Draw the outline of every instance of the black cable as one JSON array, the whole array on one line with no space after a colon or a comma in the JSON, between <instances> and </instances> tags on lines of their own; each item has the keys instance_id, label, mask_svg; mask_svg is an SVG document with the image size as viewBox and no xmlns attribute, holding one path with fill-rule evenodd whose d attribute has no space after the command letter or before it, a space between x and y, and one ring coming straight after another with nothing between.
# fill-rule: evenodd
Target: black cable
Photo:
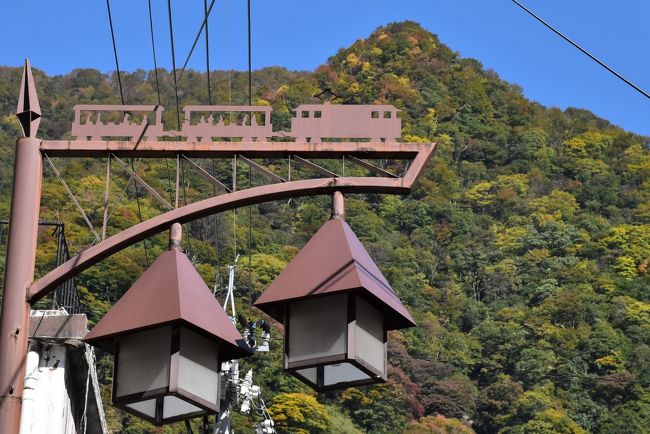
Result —
<instances>
[{"instance_id":1,"label":"black cable","mask_svg":"<svg viewBox=\"0 0 650 434\"><path fill-rule=\"evenodd\" d=\"M252 64L251 33L251 0L248 0L247 3L248 8L247 9L248 31L248 86L249 102L249 106L252 105Z\"/></svg>"},{"instance_id":2,"label":"black cable","mask_svg":"<svg viewBox=\"0 0 650 434\"><path fill-rule=\"evenodd\" d=\"M527 8L517 0L511 0L517 5L526 12L542 24L586 55L601 66L644 96L650 99L650 94L649 94L621 75L606 64L597 58L585 49L567 37L544 20Z\"/></svg>"},{"instance_id":3,"label":"black cable","mask_svg":"<svg viewBox=\"0 0 650 434\"><path fill-rule=\"evenodd\" d=\"M180 164L181 164L180 169L181 183L183 187L183 197L184 205L187 205L186 186L185 184L184 169L183 159L181 159ZM192 255L191 232L191 226L190 222L187 223L188 227L188 234L187 238L188 244L188 256L192 257L190 256Z\"/></svg>"},{"instance_id":4,"label":"black cable","mask_svg":"<svg viewBox=\"0 0 650 434\"><path fill-rule=\"evenodd\" d=\"M133 184L135 189L137 208L139 221L140 223L143 221L142 216L138 187L135 179ZM148 269L150 264L149 260L147 244L146 243L146 239L143 239L142 242L144 250L146 264ZM133 159L130 159L131 167L132 170L135 174L135 168L134 164Z\"/></svg>"},{"instance_id":5,"label":"black cable","mask_svg":"<svg viewBox=\"0 0 650 434\"><path fill-rule=\"evenodd\" d=\"M248 40L248 86L249 106L252 106L252 55L251 32L251 0L247 0L247 5ZM249 222L248 233L248 281L249 305L252 305L252 206L248 205L248 218ZM252 169L249 164L249 189L252 185ZM255 116L255 114L251 112L251 116Z\"/></svg>"},{"instance_id":6,"label":"black cable","mask_svg":"<svg viewBox=\"0 0 650 434\"><path fill-rule=\"evenodd\" d=\"M151 40L153 57L156 85L158 105L161 105L159 78L158 72L157 61L155 46L154 29L153 24L152 11L151 0L148 0L148 7L150 28Z\"/></svg>"},{"instance_id":7,"label":"black cable","mask_svg":"<svg viewBox=\"0 0 650 434\"><path fill-rule=\"evenodd\" d=\"M110 0L106 0L107 9L111 34L113 48L117 74L119 91L120 92L121 102L123 106L125 103L123 94L121 78L121 74L119 66L118 57L115 38L110 5Z\"/></svg>"},{"instance_id":8,"label":"black cable","mask_svg":"<svg viewBox=\"0 0 650 434\"><path fill-rule=\"evenodd\" d=\"M194 41L190 50L187 56L184 64L176 80L176 74L174 74L175 82L173 92L174 93L170 92L170 95L164 107L165 111L168 108L172 97L175 93L177 95L178 86L182 79L186 68L201 35L203 28L206 24L206 20L204 19L201 26L198 31ZM146 132L149 125L147 122L143 131L143 132L138 140L135 145L136 146L140 143ZM207 16L209 16L216 0L212 0L207 12ZM179 111L177 109L177 123L180 125L179 115ZM177 102L177 108L178 106L178 98L176 98ZM180 129L180 126L177 128ZM170 18L171 21L171 15Z\"/></svg>"},{"instance_id":9,"label":"black cable","mask_svg":"<svg viewBox=\"0 0 650 434\"><path fill-rule=\"evenodd\" d=\"M207 0L204 0L204 10L205 32L206 61L207 84L208 98L208 104L212 105L211 83L210 74L210 67L209 44L209 38L208 19L208 15Z\"/></svg>"},{"instance_id":10,"label":"black cable","mask_svg":"<svg viewBox=\"0 0 650 434\"><path fill-rule=\"evenodd\" d=\"M215 241L216 267L215 285L219 286L220 282L220 261L219 238L219 213L214 213ZM211 159L212 176L216 176L215 163L214 159ZM216 187L213 183L213 196L216 196Z\"/></svg>"},{"instance_id":11,"label":"black cable","mask_svg":"<svg viewBox=\"0 0 650 434\"><path fill-rule=\"evenodd\" d=\"M171 0L168 0L168 15L170 35L171 45L172 64L173 68L174 88L174 92L176 105L177 125L177 130L181 131L180 130L180 115L178 95L178 85L176 68L174 44L173 27L172 19Z\"/></svg>"},{"instance_id":12,"label":"black cable","mask_svg":"<svg viewBox=\"0 0 650 434\"><path fill-rule=\"evenodd\" d=\"M252 304L252 207L250 204L248 207L248 218L249 222L248 233L248 284L249 302L249 306L253 305ZM248 175L249 181L249 190L252 186L252 169L249 164L249 171Z\"/></svg>"}]
</instances>

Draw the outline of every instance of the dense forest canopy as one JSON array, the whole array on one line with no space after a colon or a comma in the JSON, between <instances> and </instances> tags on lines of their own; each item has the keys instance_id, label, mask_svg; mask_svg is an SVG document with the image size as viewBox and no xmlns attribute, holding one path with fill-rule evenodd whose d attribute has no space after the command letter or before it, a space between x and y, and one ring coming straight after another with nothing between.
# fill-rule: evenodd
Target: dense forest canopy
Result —
<instances>
[{"instance_id":1,"label":"dense forest canopy","mask_svg":"<svg viewBox=\"0 0 650 434\"><path fill-rule=\"evenodd\" d=\"M439 149L410 196L351 196L346 199L346 218L418 323L416 328L390 333L388 384L317 395L281 370L281 332L274 328L271 354L254 356L243 365L253 367L280 432L337 433L639 433L650 432L650 181L649 139L625 131L585 110L547 108L525 98L518 86L506 82L475 60L461 57L414 22L393 23L339 51L313 73L267 68L253 72L254 103L272 106L274 128L288 130L291 110L329 87L346 103L389 103L401 109L404 141L436 141ZM329 197L266 203L252 208L252 286L249 292L247 267L238 270L239 309L249 316L262 316L247 304L264 290L328 216ZM82 68L58 77L34 70L43 116L39 135L43 138L68 138L75 103L120 103L115 75ZM84 272L78 279L82 300L92 323L100 318L166 246L164 234L139 245L124 251ZM239 212L205 218L186 226L191 236L184 247L207 282L222 282L236 251L247 255L248 213ZM0 218L8 218L14 141L21 133L14 115L21 69L1 67L0 78ZM94 224L101 226L104 161L97 159L57 160L57 165ZM46 167L40 218L65 221L68 242L74 252L92 243L92 237L58 181ZM111 188L114 200L109 235L163 211L160 204L117 174ZM246 73L219 71L211 73L215 104L247 103ZM157 99L154 71L137 70L122 76L126 103L155 104ZM122 433L183 432L184 426L156 428L109 408L110 429ZM135 161L137 171L160 191L167 191L173 163L162 160ZM187 70L180 90L181 105L207 103L206 75ZM56 245L52 233L42 231L38 251L38 274L53 268ZM183 181L183 201L193 202L213 193L197 175L187 172ZM110 358L103 357L98 364L107 398L110 387ZM210 168L228 183L233 176L228 164L217 162ZM164 104L173 81L169 71L159 71ZM251 418L237 414L234 421L236 432L250 432ZM164 112L167 125L176 123L174 109ZM238 183L248 185L248 171L240 171ZM252 186L263 182L253 177Z\"/></svg>"}]
</instances>

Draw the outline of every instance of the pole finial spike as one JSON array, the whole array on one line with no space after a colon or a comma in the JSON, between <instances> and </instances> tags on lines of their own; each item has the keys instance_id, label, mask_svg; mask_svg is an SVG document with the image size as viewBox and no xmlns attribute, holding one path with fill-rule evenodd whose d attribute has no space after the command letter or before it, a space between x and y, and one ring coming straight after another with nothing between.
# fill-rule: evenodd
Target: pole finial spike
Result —
<instances>
[{"instance_id":1,"label":"pole finial spike","mask_svg":"<svg viewBox=\"0 0 650 434\"><path fill-rule=\"evenodd\" d=\"M181 250L182 231L182 227L180 223L175 223L170 227L169 240L169 250Z\"/></svg>"},{"instance_id":2,"label":"pole finial spike","mask_svg":"<svg viewBox=\"0 0 650 434\"><path fill-rule=\"evenodd\" d=\"M29 59L25 59L25 64L22 77L21 86L16 114L21 125L25 137L35 137L40 123L41 112Z\"/></svg>"}]
</instances>

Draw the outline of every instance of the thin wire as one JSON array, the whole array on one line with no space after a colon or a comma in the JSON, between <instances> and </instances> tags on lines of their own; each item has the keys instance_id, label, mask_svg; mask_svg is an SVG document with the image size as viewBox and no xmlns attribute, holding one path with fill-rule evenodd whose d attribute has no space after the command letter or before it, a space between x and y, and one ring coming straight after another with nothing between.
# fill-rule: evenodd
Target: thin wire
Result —
<instances>
[{"instance_id":1,"label":"thin wire","mask_svg":"<svg viewBox=\"0 0 650 434\"><path fill-rule=\"evenodd\" d=\"M122 105L125 105L123 93L121 78L121 74L119 66L118 57L115 38L110 5L110 0L106 0L107 9L112 41L113 48L117 74L119 91Z\"/></svg>"},{"instance_id":2,"label":"thin wire","mask_svg":"<svg viewBox=\"0 0 650 434\"><path fill-rule=\"evenodd\" d=\"M173 27L172 19L171 0L168 0L168 15L170 35L171 47L172 64L173 68L174 88L174 92L176 105L177 125L177 129L180 130L180 114L178 94L178 84L176 67L175 54L174 44Z\"/></svg>"},{"instance_id":3,"label":"thin wire","mask_svg":"<svg viewBox=\"0 0 650 434\"><path fill-rule=\"evenodd\" d=\"M137 182L134 182L134 186L136 197L138 216L140 224L143 221L142 216L140 201L140 196L138 187ZM149 261L148 250L145 238L142 242L144 248L145 260L147 268L148 268L150 264ZM132 158L130 162L132 170L135 174L135 168L134 163Z\"/></svg>"},{"instance_id":4,"label":"thin wire","mask_svg":"<svg viewBox=\"0 0 650 434\"><path fill-rule=\"evenodd\" d=\"M184 163L182 158L180 164L180 173L182 186L183 196L184 205L187 205L187 200L184 169ZM188 244L188 253L191 259L192 253L192 246L190 234L191 234L191 225L188 221L188 234L187 238Z\"/></svg>"},{"instance_id":5,"label":"thin wire","mask_svg":"<svg viewBox=\"0 0 650 434\"><path fill-rule=\"evenodd\" d=\"M247 3L248 8L247 9L248 33L248 86L249 106L253 105L252 104L252 60L251 37L251 0L248 0Z\"/></svg>"},{"instance_id":6,"label":"thin wire","mask_svg":"<svg viewBox=\"0 0 650 434\"><path fill-rule=\"evenodd\" d=\"M210 74L210 67L209 44L209 36L208 19L208 15L207 0L204 0L205 32L206 63L207 84L208 98L208 104L212 105L211 83Z\"/></svg>"},{"instance_id":7,"label":"thin wire","mask_svg":"<svg viewBox=\"0 0 650 434\"><path fill-rule=\"evenodd\" d=\"M248 92L249 106L252 106L252 55L251 32L251 0L247 0L247 13L248 35ZM248 205L248 224L249 222L248 231L248 282L249 306L252 305L252 206ZM249 180L249 189L252 185L252 168L249 164L248 182ZM255 116L255 114L251 112L251 116Z\"/></svg>"},{"instance_id":8,"label":"thin wire","mask_svg":"<svg viewBox=\"0 0 650 434\"><path fill-rule=\"evenodd\" d=\"M517 5L526 12L542 24L566 41L572 45L615 76L650 100L650 95L639 87L624 77L613 69L576 43L563 34L518 1L516 0L511 0Z\"/></svg>"},{"instance_id":9,"label":"thin wire","mask_svg":"<svg viewBox=\"0 0 650 434\"><path fill-rule=\"evenodd\" d=\"M159 80L156 51L155 46L154 30L153 23L152 11L151 0L148 0L148 5L149 19L151 39L154 68L156 84L157 96L158 105L161 105L160 89Z\"/></svg>"},{"instance_id":10,"label":"thin wire","mask_svg":"<svg viewBox=\"0 0 650 434\"><path fill-rule=\"evenodd\" d=\"M221 262L220 260L219 237L219 214L215 213L214 223L215 231L215 243L216 265L216 270L215 279L214 292L216 292L217 287L220 287L221 283L220 266ZM211 164L213 177L216 173L214 159L211 159ZM216 187L213 183L213 196L216 196Z\"/></svg>"}]
</instances>

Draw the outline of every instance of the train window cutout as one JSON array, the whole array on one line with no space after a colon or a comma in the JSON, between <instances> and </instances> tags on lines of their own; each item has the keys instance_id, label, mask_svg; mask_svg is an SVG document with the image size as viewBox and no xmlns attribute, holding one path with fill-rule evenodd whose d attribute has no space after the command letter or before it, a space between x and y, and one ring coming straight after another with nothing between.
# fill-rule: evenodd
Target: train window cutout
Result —
<instances>
[{"instance_id":1,"label":"train window cutout","mask_svg":"<svg viewBox=\"0 0 650 434\"><path fill-rule=\"evenodd\" d=\"M373 142L395 143L401 135L401 120L398 116L399 110L391 105L349 105L325 103L321 104L304 104L296 107L291 120L291 132L273 131L271 120L272 108L268 106L191 105L183 107L183 121L180 131L164 129L162 118L164 108L156 105L76 105L71 134L76 140L88 140L97 141L115 139L130 141L152 141L167 137L183 138L192 143L232 140L240 140L245 142L266 141L274 137L285 139L293 138L296 142L320 143L324 141L367 140Z\"/></svg>"}]
</instances>

